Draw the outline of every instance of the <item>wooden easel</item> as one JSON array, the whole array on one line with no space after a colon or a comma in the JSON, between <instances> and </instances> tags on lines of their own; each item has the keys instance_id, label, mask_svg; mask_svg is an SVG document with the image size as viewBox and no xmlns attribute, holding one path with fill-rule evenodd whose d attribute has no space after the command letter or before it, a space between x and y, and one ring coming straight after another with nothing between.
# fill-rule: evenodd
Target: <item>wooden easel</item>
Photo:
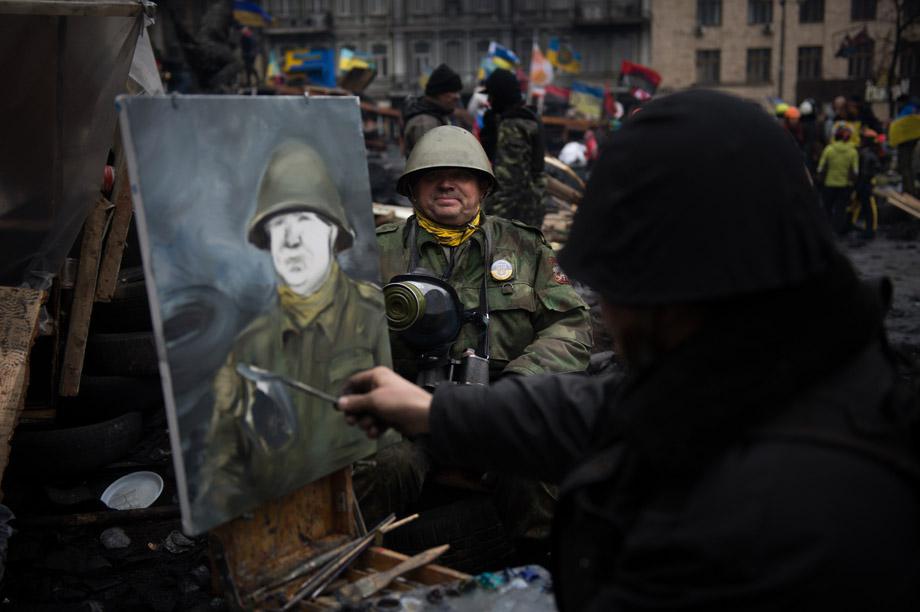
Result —
<instances>
[{"instance_id":1,"label":"wooden easel","mask_svg":"<svg viewBox=\"0 0 920 612\"><path fill-rule=\"evenodd\" d=\"M209 543L215 580L233 605L241 609L260 609L249 596L259 589L277 583L279 579L317 555L357 536L354 508L355 504L350 468L345 468L308 485L286 497L266 503L249 516L236 519L211 531ZM377 546L368 549L343 576L348 580L353 580L392 568L406 560L408 556ZM433 563L406 574L406 578L427 585L470 579L468 575ZM294 610L325 610L335 606L334 599L321 599L301 602ZM278 590L290 598L300 581L296 580ZM395 585L395 590L404 590L410 587Z\"/></svg>"},{"instance_id":2,"label":"wooden easel","mask_svg":"<svg viewBox=\"0 0 920 612\"><path fill-rule=\"evenodd\" d=\"M210 534L212 564L216 570L222 590L241 608L249 608L248 595L258 589L276 582L288 572L321 552L356 536L354 501L350 468L345 468L312 483L282 498L265 503L250 515L238 518L213 530Z\"/></svg>"}]
</instances>

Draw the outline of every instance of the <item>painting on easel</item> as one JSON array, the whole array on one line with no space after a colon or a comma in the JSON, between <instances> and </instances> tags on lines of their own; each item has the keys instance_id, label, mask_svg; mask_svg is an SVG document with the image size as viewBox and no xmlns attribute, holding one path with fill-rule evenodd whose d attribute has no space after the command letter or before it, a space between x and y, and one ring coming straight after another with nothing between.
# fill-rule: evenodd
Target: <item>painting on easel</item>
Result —
<instances>
[{"instance_id":1,"label":"painting on easel","mask_svg":"<svg viewBox=\"0 0 920 612\"><path fill-rule=\"evenodd\" d=\"M364 144L357 100L344 97L266 97L194 96L119 98L119 104L167 404L184 528L198 534L377 451L359 429L347 427L333 400L351 373L390 362Z\"/></svg>"}]
</instances>

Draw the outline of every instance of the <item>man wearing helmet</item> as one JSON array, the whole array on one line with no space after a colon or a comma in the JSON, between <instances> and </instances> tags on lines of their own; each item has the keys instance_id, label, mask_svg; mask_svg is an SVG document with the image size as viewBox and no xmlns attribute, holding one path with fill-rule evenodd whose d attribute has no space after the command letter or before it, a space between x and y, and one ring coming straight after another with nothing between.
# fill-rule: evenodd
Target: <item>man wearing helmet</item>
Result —
<instances>
[{"instance_id":1,"label":"man wearing helmet","mask_svg":"<svg viewBox=\"0 0 920 612\"><path fill-rule=\"evenodd\" d=\"M341 426L327 402L299 392L289 392L280 385L254 382L236 370L241 364L273 372L331 393L337 393L346 377L362 368L385 360L389 350L379 287L350 279L339 267L335 255L353 246L353 232L337 191L318 152L306 144L294 141L277 146L261 178L256 212L248 224L248 241L259 249L270 252L277 278L278 299L272 309L253 320L238 336L224 367L217 373L213 385L215 403L194 510L201 513L217 512L222 516L238 514L261 500L277 497L338 468L375 448Z\"/></svg>"},{"instance_id":2,"label":"man wearing helmet","mask_svg":"<svg viewBox=\"0 0 920 612\"><path fill-rule=\"evenodd\" d=\"M460 363L472 353L489 363L484 380L455 379L459 383L485 383L510 376L583 371L587 366L593 342L587 307L557 265L555 254L546 244L540 231L523 223L485 215L481 203L496 183L491 166L480 144L470 132L454 126L442 126L427 132L413 149L396 191L412 200L415 214L405 222L383 225L377 229L383 280L398 279L422 272L421 278L436 278L449 284L457 294L466 321L444 354L435 354L413 344L399 331L390 331L394 368L405 376L433 387L444 381L432 372L445 373L444 362ZM425 452L413 445L398 445L379 454L377 474L356 474L356 493L371 521L388 512L406 510L431 468ZM538 540L548 533L553 499L544 486L535 480L522 487L520 481L497 476L496 490L515 493L493 495L499 514L511 536ZM392 318L388 293L388 317ZM394 507L393 497L401 497Z\"/></svg>"}]
</instances>

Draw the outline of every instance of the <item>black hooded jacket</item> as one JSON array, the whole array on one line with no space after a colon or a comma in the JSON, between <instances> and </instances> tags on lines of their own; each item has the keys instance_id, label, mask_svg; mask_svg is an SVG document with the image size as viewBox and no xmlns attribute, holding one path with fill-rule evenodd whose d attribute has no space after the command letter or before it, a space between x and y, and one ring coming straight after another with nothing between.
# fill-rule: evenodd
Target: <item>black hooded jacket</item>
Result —
<instances>
[{"instance_id":1,"label":"black hooded jacket","mask_svg":"<svg viewBox=\"0 0 920 612\"><path fill-rule=\"evenodd\" d=\"M593 284L612 303L645 307L693 303L705 312L703 325L679 346L624 378L594 379L575 375L509 379L488 388L442 387L435 392L430 420L432 445L438 459L450 464L513 471L562 484L554 531L555 590L561 610L920 610L920 406L915 395L902 387L885 339L880 298L861 283L828 234L795 146L762 110L729 96L695 90L652 101L610 141L600 158L562 256L567 273ZM699 131L724 137L697 140ZM720 175L725 185L707 182Z\"/></svg>"}]
</instances>

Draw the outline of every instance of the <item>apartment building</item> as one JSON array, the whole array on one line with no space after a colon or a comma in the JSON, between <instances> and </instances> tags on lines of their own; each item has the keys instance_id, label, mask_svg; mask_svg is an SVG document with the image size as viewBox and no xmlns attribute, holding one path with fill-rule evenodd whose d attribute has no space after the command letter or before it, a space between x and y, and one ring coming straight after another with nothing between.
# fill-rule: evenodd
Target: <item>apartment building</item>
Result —
<instances>
[{"instance_id":1,"label":"apartment building","mask_svg":"<svg viewBox=\"0 0 920 612\"><path fill-rule=\"evenodd\" d=\"M599 84L615 81L622 59L647 63L650 37L649 0L263 0L262 4L276 19L274 26L264 30L265 43L279 55L288 49L313 46L341 49L345 47L373 55L379 74L366 93L380 97L400 97L418 90L419 77L443 61L460 73L466 87L472 90L481 58L485 56L491 40L515 50L527 69L534 37L544 50L549 38L554 36L582 55L582 72L575 77L563 76L559 82L564 85L573 78Z\"/></svg>"},{"instance_id":2,"label":"apartment building","mask_svg":"<svg viewBox=\"0 0 920 612\"><path fill-rule=\"evenodd\" d=\"M797 102L809 96L828 102L835 95L861 94L875 101L881 116L887 116L887 104L883 103L888 71L895 40L896 0L651 0L651 63L663 75L663 84L670 89L698 86L712 87L763 101L774 97ZM917 78L917 43L905 39L896 69L896 83L906 78L910 89L920 85ZM920 11L920 2L908 2L900 17L912 20Z\"/></svg>"}]
</instances>

